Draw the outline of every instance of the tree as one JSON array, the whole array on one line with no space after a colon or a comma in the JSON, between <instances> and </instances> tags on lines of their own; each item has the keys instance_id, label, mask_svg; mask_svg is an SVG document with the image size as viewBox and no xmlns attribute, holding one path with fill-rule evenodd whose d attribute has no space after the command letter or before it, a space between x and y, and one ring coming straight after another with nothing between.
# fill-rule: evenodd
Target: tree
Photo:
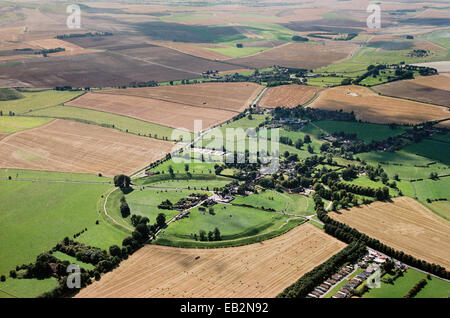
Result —
<instances>
[{"instance_id":1,"label":"tree","mask_svg":"<svg viewBox=\"0 0 450 318\"><path fill-rule=\"evenodd\" d=\"M221 235L221 234L218 228L216 227L214 230L214 240L216 241L220 241L222 240Z\"/></svg>"},{"instance_id":2,"label":"tree","mask_svg":"<svg viewBox=\"0 0 450 318\"><path fill-rule=\"evenodd\" d=\"M118 175L114 176L114 182L115 186L121 188L121 189L126 188L128 188L131 183L131 181L130 177L123 174Z\"/></svg>"},{"instance_id":3,"label":"tree","mask_svg":"<svg viewBox=\"0 0 450 318\"><path fill-rule=\"evenodd\" d=\"M209 231L208 234L208 241L213 241L214 239L214 233L211 231Z\"/></svg>"},{"instance_id":4,"label":"tree","mask_svg":"<svg viewBox=\"0 0 450 318\"><path fill-rule=\"evenodd\" d=\"M189 170L189 165L187 164L184 165L185 172L188 172Z\"/></svg>"},{"instance_id":5,"label":"tree","mask_svg":"<svg viewBox=\"0 0 450 318\"><path fill-rule=\"evenodd\" d=\"M297 149L301 149L304 143L303 142L301 139L299 139L295 142L295 146Z\"/></svg>"},{"instance_id":6,"label":"tree","mask_svg":"<svg viewBox=\"0 0 450 318\"><path fill-rule=\"evenodd\" d=\"M149 229L147 225L141 223L136 226L136 231L138 231L142 236L144 240L148 239L149 235Z\"/></svg>"},{"instance_id":7,"label":"tree","mask_svg":"<svg viewBox=\"0 0 450 318\"><path fill-rule=\"evenodd\" d=\"M166 224L166 217L164 213L159 213L156 219L157 226L160 228L163 228Z\"/></svg>"},{"instance_id":8,"label":"tree","mask_svg":"<svg viewBox=\"0 0 450 318\"><path fill-rule=\"evenodd\" d=\"M308 145L307 149L309 153L312 153L310 154L314 153L314 150L312 146L310 145Z\"/></svg>"},{"instance_id":9,"label":"tree","mask_svg":"<svg viewBox=\"0 0 450 318\"><path fill-rule=\"evenodd\" d=\"M113 245L109 247L109 252L111 256L119 256L120 258L121 254L121 250L117 245Z\"/></svg>"},{"instance_id":10,"label":"tree","mask_svg":"<svg viewBox=\"0 0 450 318\"><path fill-rule=\"evenodd\" d=\"M201 241L206 241L206 232L204 230L200 230L199 233L200 242Z\"/></svg>"},{"instance_id":11,"label":"tree","mask_svg":"<svg viewBox=\"0 0 450 318\"><path fill-rule=\"evenodd\" d=\"M304 143L311 143L311 139L309 135L305 135L304 139Z\"/></svg>"}]
</instances>

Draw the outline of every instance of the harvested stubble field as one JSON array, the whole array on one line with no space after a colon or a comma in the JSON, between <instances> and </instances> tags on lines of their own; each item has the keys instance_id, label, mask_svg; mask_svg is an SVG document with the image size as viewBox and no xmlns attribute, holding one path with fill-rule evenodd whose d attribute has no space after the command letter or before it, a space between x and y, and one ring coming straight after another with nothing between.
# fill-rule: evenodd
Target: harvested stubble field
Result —
<instances>
[{"instance_id":1,"label":"harvested stubble field","mask_svg":"<svg viewBox=\"0 0 450 318\"><path fill-rule=\"evenodd\" d=\"M236 112L210 108L202 108L164 101L156 99L124 95L97 93L89 93L68 103L65 104L69 106L73 106L95 110L126 116L161 125L181 129L186 129L192 132L194 131L194 120L202 120L202 128L205 129L219 124L236 116Z\"/></svg>"},{"instance_id":2,"label":"harvested stubble field","mask_svg":"<svg viewBox=\"0 0 450 318\"><path fill-rule=\"evenodd\" d=\"M0 167L7 168L29 169L66 172L93 173L101 173L106 176L113 176L120 173L130 174L144 167L153 161L161 158L172 149L174 143L145 137L141 137L120 132L116 130L77 122L61 120L56 120L42 126L14 133L0 140Z\"/></svg>"},{"instance_id":3,"label":"harvested stubble field","mask_svg":"<svg viewBox=\"0 0 450 318\"><path fill-rule=\"evenodd\" d=\"M376 86L372 88L379 93L384 95L398 97L446 106L446 107L450 107L450 76L444 75L437 75L433 76L419 77L412 80L397 81Z\"/></svg>"},{"instance_id":4,"label":"harvested stubble field","mask_svg":"<svg viewBox=\"0 0 450 318\"><path fill-rule=\"evenodd\" d=\"M212 108L231 111L240 112L250 105L264 87L254 83L201 83L199 84L179 85L155 87L119 89L103 91L102 94L115 94L148 98L187 105L208 108Z\"/></svg>"},{"instance_id":5,"label":"harvested stubble field","mask_svg":"<svg viewBox=\"0 0 450 318\"><path fill-rule=\"evenodd\" d=\"M279 65L287 67L298 68L313 69L325 66L347 58L357 46L351 43L336 43L331 42L326 45L319 44L290 43L249 56L242 58L227 60L227 62L253 68L258 68L269 67L275 65Z\"/></svg>"},{"instance_id":6,"label":"harvested stubble field","mask_svg":"<svg viewBox=\"0 0 450 318\"><path fill-rule=\"evenodd\" d=\"M294 85L285 85L274 87L269 88L265 93L259 104L259 106L267 108L274 108L279 106L291 108L296 107L304 104L311 100L315 95L315 94L321 90L321 88L309 86L292 84Z\"/></svg>"},{"instance_id":7,"label":"harvested stubble field","mask_svg":"<svg viewBox=\"0 0 450 318\"><path fill-rule=\"evenodd\" d=\"M450 117L450 113L447 108L403 99L381 96L367 88L359 86L343 86L327 89L321 92L317 99L315 99L308 107L332 110L342 110L348 112L354 111L356 118L359 120L382 124L387 123L414 124L429 121L442 119ZM440 124L444 127L450 127L449 122Z\"/></svg>"},{"instance_id":8,"label":"harvested stubble field","mask_svg":"<svg viewBox=\"0 0 450 318\"><path fill-rule=\"evenodd\" d=\"M27 42L33 47L38 47L44 49L64 48L65 51L49 54L52 56L69 55L82 54L99 52L98 50L90 49L85 49L79 46L69 42L63 40L51 38L49 39L45 39L35 40Z\"/></svg>"},{"instance_id":9,"label":"harvested stubble field","mask_svg":"<svg viewBox=\"0 0 450 318\"><path fill-rule=\"evenodd\" d=\"M239 247L208 249L191 249L167 247L153 245L145 246L121 264L119 268L110 273L105 274L101 280L80 291L77 297L223 297L231 298L242 297L274 297L304 274L323 262L346 246L337 240L310 224L304 224L283 235L260 243Z\"/></svg>"},{"instance_id":10,"label":"harvested stubble field","mask_svg":"<svg viewBox=\"0 0 450 318\"><path fill-rule=\"evenodd\" d=\"M448 269L450 268L450 223L435 214L413 199L408 197L394 198L392 203L380 202L376 202L365 206L352 208L348 210L341 210L338 212L330 212L330 216L337 221L345 223L395 249L403 251L419 259L423 259L431 263L436 263Z\"/></svg>"}]
</instances>

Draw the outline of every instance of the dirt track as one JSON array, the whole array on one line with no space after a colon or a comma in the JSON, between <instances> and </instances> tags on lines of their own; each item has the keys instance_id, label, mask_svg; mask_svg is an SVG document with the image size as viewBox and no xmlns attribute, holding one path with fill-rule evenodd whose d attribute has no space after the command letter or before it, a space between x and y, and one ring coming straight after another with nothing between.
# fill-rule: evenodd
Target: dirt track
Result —
<instances>
[{"instance_id":1,"label":"dirt track","mask_svg":"<svg viewBox=\"0 0 450 318\"><path fill-rule=\"evenodd\" d=\"M228 298L245 297L274 297L304 274L323 262L343 248L345 244L337 240L310 224L306 223L277 238L246 246L230 248L206 249L189 249L166 247L154 245L145 246L133 255L112 272L105 274L100 281L94 283L81 291L76 297L224 297ZM197 255L201 257L196 260Z\"/></svg>"},{"instance_id":2,"label":"dirt track","mask_svg":"<svg viewBox=\"0 0 450 318\"><path fill-rule=\"evenodd\" d=\"M332 218L353 227L369 236L377 239L389 246L409 254L419 259L423 259L431 263L436 263L450 270L450 222L438 216L416 201L408 197L393 198L393 203L376 202L367 206L352 208L348 211L344 210L339 211L340 214L333 212L329 213Z\"/></svg>"}]
</instances>

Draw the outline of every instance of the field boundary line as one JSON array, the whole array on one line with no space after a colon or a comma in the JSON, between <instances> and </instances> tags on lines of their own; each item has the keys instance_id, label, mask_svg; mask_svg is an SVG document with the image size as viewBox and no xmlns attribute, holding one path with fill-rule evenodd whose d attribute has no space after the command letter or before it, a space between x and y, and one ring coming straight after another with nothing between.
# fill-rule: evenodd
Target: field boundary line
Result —
<instances>
[{"instance_id":1,"label":"field boundary line","mask_svg":"<svg viewBox=\"0 0 450 318\"><path fill-rule=\"evenodd\" d=\"M133 59L149 64L160 66L165 68L175 70L181 72L193 74L198 75L202 75L202 73L199 73L183 69L170 66L155 62L152 62L147 60L143 58L136 57L114 51L108 51L109 53L127 57Z\"/></svg>"}]
</instances>

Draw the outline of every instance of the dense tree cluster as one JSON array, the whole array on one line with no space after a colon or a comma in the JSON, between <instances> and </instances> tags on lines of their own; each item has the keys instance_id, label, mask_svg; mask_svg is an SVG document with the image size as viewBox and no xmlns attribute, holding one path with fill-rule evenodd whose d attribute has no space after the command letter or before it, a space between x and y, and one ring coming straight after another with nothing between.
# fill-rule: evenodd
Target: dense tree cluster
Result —
<instances>
[{"instance_id":1,"label":"dense tree cluster","mask_svg":"<svg viewBox=\"0 0 450 318\"><path fill-rule=\"evenodd\" d=\"M422 279L417 283L405 294L404 298L412 298L417 295L418 292L424 288L427 283L426 279Z\"/></svg>"}]
</instances>

